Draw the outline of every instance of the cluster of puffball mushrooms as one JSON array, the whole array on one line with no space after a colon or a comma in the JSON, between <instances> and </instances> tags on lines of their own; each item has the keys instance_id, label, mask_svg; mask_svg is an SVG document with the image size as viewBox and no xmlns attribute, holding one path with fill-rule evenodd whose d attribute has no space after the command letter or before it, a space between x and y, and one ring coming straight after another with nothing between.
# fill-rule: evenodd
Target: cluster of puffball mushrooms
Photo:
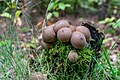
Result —
<instances>
[{"instance_id":1,"label":"cluster of puffball mushrooms","mask_svg":"<svg viewBox=\"0 0 120 80\"><path fill-rule=\"evenodd\" d=\"M43 29L42 34L42 42L40 43L44 44L42 45L49 49L50 48L51 48L52 43L56 41L56 39L60 41L65 43L66 42L70 42L70 45L71 43L73 47L77 49L81 49L86 46L86 42L88 42L90 38L90 33L89 29L84 26L75 26L71 25L65 20L60 20L56 22L56 23L46 27L46 28ZM73 62L77 60L78 56L77 52L73 52L71 51L68 56L70 61Z\"/></svg>"}]
</instances>

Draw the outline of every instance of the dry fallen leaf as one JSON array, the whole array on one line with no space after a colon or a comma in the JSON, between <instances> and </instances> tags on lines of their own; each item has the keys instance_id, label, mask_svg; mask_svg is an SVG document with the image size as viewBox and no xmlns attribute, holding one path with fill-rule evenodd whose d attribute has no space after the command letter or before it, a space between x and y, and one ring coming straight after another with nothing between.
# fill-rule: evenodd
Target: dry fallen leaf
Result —
<instances>
[{"instance_id":1,"label":"dry fallen leaf","mask_svg":"<svg viewBox=\"0 0 120 80\"><path fill-rule=\"evenodd\" d=\"M46 75L39 72L34 72L36 73L33 73L30 80L48 80Z\"/></svg>"},{"instance_id":2,"label":"dry fallen leaf","mask_svg":"<svg viewBox=\"0 0 120 80\"><path fill-rule=\"evenodd\" d=\"M22 23L22 21L20 17L16 17L15 19L14 17L14 23L16 26L21 27Z\"/></svg>"},{"instance_id":3,"label":"dry fallen leaf","mask_svg":"<svg viewBox=\"0 0 120 80\"><path fill-rule=\"evenodd\" d=\"M43 22L43 21L44 20L40 21L39 21L36 26L39 30L42 26Z\"/></svg>"}]
</instances>

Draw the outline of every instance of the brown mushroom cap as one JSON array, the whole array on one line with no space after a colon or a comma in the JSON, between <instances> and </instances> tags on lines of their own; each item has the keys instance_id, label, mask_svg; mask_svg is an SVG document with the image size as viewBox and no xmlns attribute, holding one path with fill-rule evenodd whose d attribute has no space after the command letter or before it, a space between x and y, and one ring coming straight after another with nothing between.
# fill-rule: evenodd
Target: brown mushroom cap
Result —
<instances>
[{"instance_id":1,"label":"brown mushroom cap","mask_svg":"<svg viewBox=\"0 0 120 80\"><path fill-rule=\"evenodd\" d=\"M49 26L44 29L43 30L42 34L42 38L44 42L54 42L56 38L56 35L53 29L53 26Z\"/></svg>"},{"instance_id":2,"label":"brown mushroom cap","mask_svg":"<svg viewBox=\"0 0 120 80\"><path fill-rule=\"evenodd\" d=\"M78 58L78 56L77 52L70 51L69 55L68 56L69 60L72 62L76 62Z\"/></svg>"},{"instance_id":3,"label":"brown mushroom cap","mask_svg":"<svg viewBox=\"0 0 120 80\"><path fill-rule=\"evenodd\" d=\"M69 23L65 20L60 20L56 22L54 26L54 30L57 34L57 31L61 28L65 27L69 27Z\"/></svg>"},{"instance_id":4,"label":"brown mushroom cap","mask_svg":"<svg viewBox=\"0 0 120 80\"><path fill-rule=\"evenodd\" d=\"M90 36L90 32L88 28L84 26L78 26L76 29L76 31L80 31L86 38L87 41L89 41Z\"/></svg>"},{"instance_id":5,"label":"brown mushroom cap","mask_svg":"<svg viewBox=\"0 0 120 80\"><path fill-rule=\"evenodd\" d=\"M84 35L80 32L79 31L75 31L75 33L74 31L71 37L71 42L72 46L78 49L81 49L86 46L86 39Z\"/></svg>"},{"instance_id":6,"label":"brown mushroom cap","mask_svg":"<svg viewBox=\"0 0 120 80\"><path fill-rule=\"evenodd\" d=\"M70 28L73 33L76 29L76 26L71 25L70 24L69 28L69 30Z\"/></svg>"},{"instance_id":7,"label":"brown mushroom cap","mask_svg":"<svg viewBox=\"0 0 120 80\"><path fill-rule=\"evenodd\" d=\"M63 42L68 42L70 40L72 33L72 31L68 28L64 27L64 28L59 29L57 33L57 36L58 40L62 41Z\"/></svg>"}]
</instances>

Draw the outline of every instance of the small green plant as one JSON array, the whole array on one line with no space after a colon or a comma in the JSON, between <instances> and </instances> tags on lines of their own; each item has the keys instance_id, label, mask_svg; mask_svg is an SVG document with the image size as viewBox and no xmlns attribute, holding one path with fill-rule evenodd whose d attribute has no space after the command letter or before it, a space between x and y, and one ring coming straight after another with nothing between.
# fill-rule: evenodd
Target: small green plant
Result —
<instances>
[{"instance_id":1,"label":"small green plant","mask_svg":"<svg viewBox=\"0 0 120 80\"><path fill-rule=\"evenodd\" d=\"M4 0L2 1L0 1L0 16L7 17L7 18L11 18L10 7L10 3L12 2Z\"/></svg>"},{"instance_id":2,"label":"small green plant","mask_svg":"<svg viewBox=\"0 0 120 80\"><path fill-rule=\"evenodd\" d=\"M103 32L107 33L111 33L113 35L117 34L116 33L116 29L120 28L120 19L116 19L115 17L110 17L112 18L106 18L103 20L99 21L100 24L104 24L111 27L111 28L108 29Z\"/></svg>"},{"instance_id":3,"label":"small green plant","mask_svg":"<svg viewBox=\"0 0 120 80\"><path fill-rule=\"evenodd\" d=\"M114 21L115 19L115 17L107 18L109 17L105 18L104 20L99 21L99 23L104 24L108 24Z\"/></svg>"},{"instance_id":4,"label":"small green plant","mask_svg":"<svg viewBox=\"0 0 120 80\"><path fill-rule=\"evenodd\" d=\"M8 44L8 41L0 41L0 47L4 46L4 45Z\"/></svg>"},{"instance_id":5,"label":"small green plant","mask_svg":"<svg viewBox=\"0 0 120 80\"><path fill-rule=\"evenodd\" d=\"M116 19L115 17L110 17L112 18L106 18L103 20L99 21L99 23L109 25L107 26L112 26L112 28L117 29L115 28L120 28L120 19Z\"/></svg>"},{"instance_id":6,"label":"small green plant","mask_svg":"<svg viewBox=\"0 0 120 80\"><path fill-rule=\"evenodd\" d=\"M14 13L10 11L13 9L14 10L16 18L17 17L19 17L22 12L20 9L21 8L17 6L21 3L18 3L18 2L14 0L11 1L7 0L9 1L4 0L2 1L0 1L0 7L1 11L0 14L1 12L0 16L2 16L8 18L12 18L13 14L11 13ZM2 6L2 7L1 8L1 6Z\"/></svg>"},{"instance_id":7,"label":"small green plant","mask_svg":"<svg viewBox=\"0 0 120 80\"><path fill-rule=\"evenodd\" d=\"M120 28L120 19L116 20L116 21L109 24L107 25L111 25L113 28L117 29L115 28Z\"/></svg>"},{"instance_id":8,"label":"small green plant","mask_svg":"<svg viewBox=\"0 0 120 80\"><path fill-rule=\"evenodd\" d=\"M55 0L51 1L51 2L48 7L48 9L47 20L49 20L52 16L57 17L59 17L59 11L64 11L67 7L71 7L70 6L69 4L65 4L65 3L59 0Z\"/></svg>"}]
</instances>

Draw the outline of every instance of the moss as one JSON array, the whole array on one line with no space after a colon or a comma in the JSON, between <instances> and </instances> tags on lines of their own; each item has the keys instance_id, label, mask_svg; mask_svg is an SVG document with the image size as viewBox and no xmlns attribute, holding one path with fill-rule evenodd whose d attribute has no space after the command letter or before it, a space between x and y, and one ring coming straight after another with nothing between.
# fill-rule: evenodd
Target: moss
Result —
<instances>
[{"instance_id":1,"label":"moss","mask_svg":"<svg viewBox=\"0 0 120 80\"><path fill-rule=\"evenodd\" d=\"M80 50L74 48L68 43L61 43L60 41L56 41L58 42L54 43L52 48L50 49L45 49L42 51L43 53L41 57L42 63L41 69L42 73L44 73L48 75L48 79L51 79L51 77L58 80L61 79L59 80L64 80L77 79L82 78L86 72L88 68L88 64L90 63L92 55L95 53L87 47L84 48ZM68 55L71 50L75 51L77 52L79 57L78 58L77 62L73 63L69 61L68 56Z\"/></svg>"}]
</instances>

